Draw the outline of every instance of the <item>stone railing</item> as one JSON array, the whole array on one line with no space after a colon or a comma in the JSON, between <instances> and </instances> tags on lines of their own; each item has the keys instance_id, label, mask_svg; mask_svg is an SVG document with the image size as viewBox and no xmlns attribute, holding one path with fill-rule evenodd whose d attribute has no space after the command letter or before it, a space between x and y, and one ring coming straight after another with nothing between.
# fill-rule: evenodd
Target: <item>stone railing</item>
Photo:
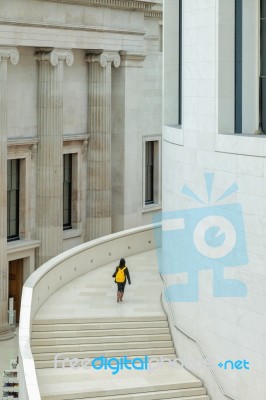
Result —
<instances>
[{"instance_id":1,"label":"stone railing","mask_svg":"<svg viewBox=\"0 0 266 400\"><path fill-rule=\"evenodd\" d=\"M76 278L96 268L124 257L151 250L156 248L161 227L159 223L158 225L150 225L132 229L106 236L83 244L65 252L48 261L34 272L28 279L24 285L23 289L21 305L19 335L19 354L20 360L19 364L20 370L19 374L20 382L20 400L41 400L34 362L30 345L32 323L37 312L42 305L53 293L66 284Z\"/></svg>"}]
</instances>

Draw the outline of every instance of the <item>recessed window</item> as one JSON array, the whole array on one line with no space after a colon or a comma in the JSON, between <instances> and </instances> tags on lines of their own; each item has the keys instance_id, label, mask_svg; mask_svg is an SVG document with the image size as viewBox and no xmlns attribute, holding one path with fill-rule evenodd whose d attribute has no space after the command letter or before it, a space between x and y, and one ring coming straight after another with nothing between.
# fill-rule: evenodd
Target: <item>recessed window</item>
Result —
<instances>
[{"instance_id":1,"label":"recessed window","mask_svg":"<svg viewBox=\"0 0 266 400\"><path fill-rule=\"evenodd\" d=\"M260 127L262 132L266 133L266 50L265 46L266 40L266 0L260 0Z\"/></svg>"},{"instance_id":2,"label":"recessed window","mask_svg":"<svg viewBox=\"0 0 266 400\"><path fill-rule=\"evenodd\" d=\"M148 141L150 142L146 142L145 155L145 204L153 204L154 202L154 141Z\"/></svg>"},{"instance_id":3,"label":"recessed window","mask_svg":"<svg viewBox=\"0 0 266 400\"><path fill-rule=\"evenodd\" d=\"M235 133L242 133L242 29L243 15L242 6L243 8L242 0L235 0Z\"/></svg>"},{"instance_id":4,"label":"recessed window","mask_svg":"<svg viewBox=\"0 0 266 400\"><path fill-rule=\"evenodd\" d=\"M143 165L144 169L143 180L143 205L148 207L153 206L158 206L160 202L160 175L159 158L160 140L150 140L146 137L144 140L144 156Z\"/></svg>"},{"instance_id":5,"label":"recessed window","mask_svg":"<svg viewBox=\"0 0 266 400\"><path fill-rule=\"evenodd\" d=\"M164 20L168 22L163 27L163 60L164 58L163 79L164 105L163 116L164 125L177 127L181 128L182 120L182 62L183 42L182 33L183 29L182 12L183 0L171 0L166 2L164 10Z\"/></svg>"},{"instance_id":6,"label":"recessed window","mask_svg":"<svg viewBox=\"0 0 266 400\"><path fill-rule=\"evenodd\" d=\"M72 154L64 154L63 157L63 229L71 229L72 227L72 220L71 222L72 214Z\"/></svg>"},{"instance_id":7,"label":"recessed window","mask_svg":"<svg viewBox=\"0 0 266 400\"><path fill-rule=\"evenodd\" d=\"M182 123L182 40L183 42L182 35L182 25L183 27L182 18L182 8L183 10L182 0L179 0L179 49L179 61L178 80L178 87L179 85L178 94L178 123L181 127Z\"/></svg>"},{"instance_id":8,"label":"recessed window","mask_svg":"<svg viewBox=\"0 0 266 400\"><path fill-rule=\"evenodd\" d=\"M20 160L15 159L13 160L8 160L7 163L7 241L15 240L19 240L19 198L20 170Z\"/></svg>"}]
</instances>

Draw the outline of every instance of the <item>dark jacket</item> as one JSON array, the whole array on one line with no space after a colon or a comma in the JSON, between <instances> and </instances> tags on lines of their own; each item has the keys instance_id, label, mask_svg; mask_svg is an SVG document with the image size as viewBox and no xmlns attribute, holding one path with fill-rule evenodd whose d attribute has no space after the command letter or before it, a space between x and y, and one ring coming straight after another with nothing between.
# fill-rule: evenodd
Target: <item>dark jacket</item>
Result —
<instances>
[{"instance_id":1,"label":"dark jacket","mask_svg":"<svg viewBox=\"0 0 266 400\"><path fill-rule=\"evenodd\" d=\"M129 272L127 267L125 265L126 269L124 270L125 276L125 284L126 282L127 280L130 285L131 283ZM119 268L122 269L125 267L118 267L120 266L116 267L116 269L113 275L111 276L115 278L118 270Z\"/></svg>"}]
</instances>

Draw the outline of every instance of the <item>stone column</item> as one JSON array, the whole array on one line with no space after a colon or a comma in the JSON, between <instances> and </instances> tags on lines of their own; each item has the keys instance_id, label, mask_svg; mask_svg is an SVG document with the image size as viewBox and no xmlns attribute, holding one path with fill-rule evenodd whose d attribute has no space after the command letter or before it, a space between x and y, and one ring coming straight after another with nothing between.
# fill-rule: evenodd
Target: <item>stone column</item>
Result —
<instances>
[{"instance_id":1,"label":"stone column","mask_svg":"<svg viewBox=\"0 0 266 400\"><path fill-rule=\"evenodd\" d=\"M0 48L0 185L1 189L0 202L0 302L1 300L0 309L0 340L10 339L14 336L7 321L8 299L8 273L7 250L7 73L8 61L10 60L12 64L16 65L19 59L19 54L16 48Z\"/></svg>"},{"instance_id":2,"label":"stone column","mask_svg":"<svg viewBox=\"0 0 266 400\"><path fill-rule=\"evenodd\" d=\"M112 193L111 170L111 68L112 64L117 68L120 64L120 55L116 52L104 52L98 55L88 54L85 59L89 64L89 97L88 128L89 132L88 153L87 220L86 228L87 232L87 240L91 240L111 233L111 201Z\"/></svg>"},{"instance_id":3,"label":"stone column","mask_svg":"<svg viewBox=\"0 0 266 400\"><path fill-rule=\"evenodd\" d=\"M38 135L39 141L37 155L37 200L36 204L37 212L37 227L36 229L37 237L40 241L40 246L36 254L36 265L39 266L53 257L62 252L63 246L63 147L63 77L64 61L70 67L73 63L74 58L73 53L69 50L63 50L55 49L51 51L41 51L36 54L36 58L39 63L38 106Z\"/></svg>"}]
</instances>

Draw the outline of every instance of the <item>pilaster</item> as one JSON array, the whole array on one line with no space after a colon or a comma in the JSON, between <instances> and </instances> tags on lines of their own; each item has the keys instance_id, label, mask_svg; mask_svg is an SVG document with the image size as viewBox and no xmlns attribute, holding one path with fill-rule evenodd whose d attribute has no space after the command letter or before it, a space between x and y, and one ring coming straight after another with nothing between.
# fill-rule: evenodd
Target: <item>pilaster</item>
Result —
<instances>
[{"instance_id":1,"label":"pilaster","mask_svg":"<svg viewBox=\"0 0 266 400\"><path fill-rule=\"evenodd\" d=\"M120 55L116 52L102 52L100 55L88 54L85 59L89 64L89 96L88 129L89 133L88 150L88 175L87 198L87 240L91 240L111 233L111 203L112 191L111 168L111 66L119 67L120 63Z\"/></svg>"},{"instance_id":2,"label":"pilaster","mask_svg":"<svg viewBox=\"0 0 266 400\"><path fill-rule=\"evenodd\" d=\"M144 113L145 108L144 103L145 92L144 87L144 61L147 54L130 52L120 51L121 63L120 68L113 73L113 96L112 113L113 115L112 128L112 231L115 232L134 227L142 224L142 150L143 120L149 118Z\"/></svg>"},{"instance_id":3,"label":"pilaster","mask_svg":"<svg viewBox=\"0 0 266 400\"><path fill-rule=\"evenodd\" d=\"M63 140L63 77L64 63L71 67L74 59L73 54L70 50L55 49L51 51L41 51L36 53L36 59L39 64L38 103L38 134L39 140L37 154L37 214L36 218L37 222L37 237L40 241L40 247L37 251L36 265L39 266L53 257L62 252L63 246Z\"/></svg>"},{"instance_id":4,"label":"pilaster","mask_svg":"<svg viewBox=\"0 0 266 400\"><path fill-rule=\"evenodd\" d=\"M19 55L17 48L0 48L0 185L1 189L0 202L0 340L10 339L14 336L7 321L8 301L8 274L7 251L7 82L8 64L9 60L14 66L18 63Z\"/></svg>"}]
</instances>

